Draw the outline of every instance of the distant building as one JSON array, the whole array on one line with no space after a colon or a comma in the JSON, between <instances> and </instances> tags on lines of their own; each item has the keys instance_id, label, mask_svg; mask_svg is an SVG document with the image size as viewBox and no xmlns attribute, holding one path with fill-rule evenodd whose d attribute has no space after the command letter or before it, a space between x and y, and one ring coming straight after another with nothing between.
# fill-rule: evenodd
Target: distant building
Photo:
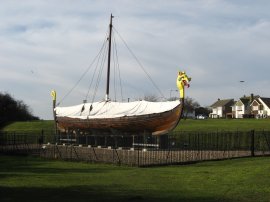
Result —
<instances>
[{"instance_id":1,"label":"distant building","mask_svg":"<svg viewBox=\"0 0 270 202\"><path fill-rule=\"evenodd\" d=\"M227 99L221 100L219 99L213 104L209 107L213 110L212 111L209 115L210 118L255 118L253 117L260 118L270 118L270 98L261 97L257 95L258 96L254 96L252 93L250 96L244 96L239 99L240 100L235 101L232 99Z\"/></svg>"},{"instance_id":2,"label":"distant building","mask_svg":"<svg viewBox=\"0 0 270 202\"><path fill-rule=\"evenodd\" d=\"M210 118L221 118L232 117L232 107L234 104L234 99L225 99L223 100L219 99L209 107L213 110L212 111L209 115Z\"/></svg>"},{"instance_id":3,"label":"distant building","mask_svg":"<svg viewBox=\"0 0 270 202\"><path fill-rule=\"evenodd\" d=\"M255 99L254 99L250 106L251 106L251 113L257 118L265 118L270 117L270 98L267 98L259 97Z\"/></svg>"},{"instance_id":4,"label":"distant building","mask_svg":"<svg viewBox=\"0 0 270 202\"><path fill-rule=\"evenodd\" d=\"M250 100L247 98L240 98L235 104L233 107L235 109L234 113L233 118L243 118L248 115L246 114L251 114L251 111L249 106L250 104Z\"/></svg>"},{"instance_id":5,"label":"distant building","mask_svg":"<svg viewBox=\"0 0 270 202\"><path fill-rule=\"evenodd\" d=\"M237 101L235 103L232 107L232 118L251 118L255 116L253 115L252 112L251 106L250 106L254 99L254 95L252 94L249 96L244 96L242 97ZM259 97L260 96L256 96L255 98Z\"/></svg>"}]
</instances>

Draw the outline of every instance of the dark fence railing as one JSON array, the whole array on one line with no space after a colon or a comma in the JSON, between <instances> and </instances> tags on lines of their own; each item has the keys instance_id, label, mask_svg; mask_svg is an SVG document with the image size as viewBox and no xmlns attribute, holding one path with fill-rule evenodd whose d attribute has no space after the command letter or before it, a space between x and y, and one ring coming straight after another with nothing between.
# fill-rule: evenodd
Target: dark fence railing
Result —
<instances>
[{"instance_id":1,"label":"dark fence railing","mask_svg":"<svg viewBox=\"0 0 270 202\"><path fill-rule=\"evenodd\" d=\"M211 160L233 158L249 156L270 155L270 131L232 131L200 132L174 132L168 135L161 136L139 135L128 136L116 135L94 135L75 133L60 133L53 136L53 132L43 131L33 132L0 132L0 152L5 153L16 153L33 154L48 158L59 158L57 159L97 162L131 165L132 166L145 166L158 165L177 164L207 160Z\"/></svg>"}]
</instances>

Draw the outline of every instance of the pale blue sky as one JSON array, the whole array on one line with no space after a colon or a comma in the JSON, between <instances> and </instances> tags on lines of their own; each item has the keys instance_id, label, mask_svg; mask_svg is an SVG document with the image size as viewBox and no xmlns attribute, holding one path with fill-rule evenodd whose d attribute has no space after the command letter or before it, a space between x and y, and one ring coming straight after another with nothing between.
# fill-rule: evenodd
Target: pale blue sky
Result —
<instances>
[{"instance_id":1,"label":"pale blue sky","mask_svg":"<svg viewBox=\"0 0 270 202\"><path fill-rule=\"evenodd\" d=\"M9 93L17 99L22 100L32 108L34 114L44 119L52 119L52 113L50 91L55 88L58 93L58 99L61 99L80 77L82 73L89 65L100 49L108 29L109 17L112 12L114 16L114 26L128 44L165 96L169 97L171 89L176 89L175 82L178 70L185 70L192 78L191 87L187 91L187 96L192 97L203 106L211 105L218 98L232 98L237 99L244 94L254 93L266 97L270 97L270 76L270 0L233 0L229 1L215 0L144 0L132 1L128 0L116 1L65 0L60 1L46 0L12 0L10 1L0 1L0 91ZM121 73L125 86L123 90L124 98L137 99L149 94L160 96L131 56L123 51L123 57L119 59ZM87 90L91 75L88 81L83 81L68 98L63 101L62 106L81 103ZM96 98L104 98L104 89ZM100 83L102 90L106 84ZM172 91L173 96L178 95Z\"/></svg>"}]
</instances>

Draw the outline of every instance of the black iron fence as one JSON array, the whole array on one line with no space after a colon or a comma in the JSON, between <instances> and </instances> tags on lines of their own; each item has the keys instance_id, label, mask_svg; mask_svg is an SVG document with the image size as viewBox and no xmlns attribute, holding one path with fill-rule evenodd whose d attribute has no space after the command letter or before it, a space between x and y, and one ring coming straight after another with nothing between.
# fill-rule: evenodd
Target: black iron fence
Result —
<instances>
[{"instance_id":1,"label":"black iron fence","mask_svg":"<svg viewBox=\"0 0 270 202\"><path fill-rule=\"evenodd\" d=\"M33 154L48 158L94 162L100 162L129 165L134 166L143 166L177 164L207 160L211 160L233 158L249 156L270 155L270 131L253 131L232 131L200 132L174 132L168 135L161 136L139 135L128 136L116 135L106 135L102 136L77 133L63 133L56 135L43 131L31 133L27 132L5 132L0 133L0 152L5 153L16 153Z\"/></svg>"},{"instance_id":2,"label":"black iron fence","mask_svg":"<svg viewBox=\"0 0 270 202\"><path fill-rule=\"evenodd\" d=\"M6 132L0 131L0 144L1 146L6 145L33 144L41 144L50 142L55 143L56 141L56 137L58 137L54 135L53 131L48 131L42 130L40 131L16 131Z\"/></svg>"}]
</instances>

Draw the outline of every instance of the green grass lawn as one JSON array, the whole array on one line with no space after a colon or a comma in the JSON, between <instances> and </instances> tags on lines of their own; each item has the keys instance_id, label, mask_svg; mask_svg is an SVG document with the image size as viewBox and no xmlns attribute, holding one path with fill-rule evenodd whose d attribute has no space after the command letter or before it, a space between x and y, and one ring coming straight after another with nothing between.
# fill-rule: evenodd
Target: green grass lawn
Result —
<instances>
[{"instance_id":1,"label":"green grass lawn","mask_svg":"<svg viewBox=\"0 0 270 202\"><path fill-rule=\"evenodd\" d=\"M188 165L163 167L143 168L119 167L113 165L78 163L46 160L38 158L21 156L1 156L0 157L0 201L94 201L200 201L270 201L270 158L265 157L257 158L248 158L222 161L206 162Z\"/></svg>"},{"instance_id":2,"label":"green grass lawn","mask_svg":"<svg viewBox=\"0 0 270 202\"><path fill-rule=\"evenodd\" d=\"M228 131L249 131L254 129L255 130L270 130L270 119L208 119L202 120L188 119L186 120L182 119L177 127L174 131L202 131L200 132L207 131L223 131L221 130Z\"/></svg>"},{"instance_id":3,"label":"green grass lawn","mask_svg":"<svg viewBox=\"0 0 270 202\"><path fill-rule=\"evenodd\" d=\"M214 119L198 120L188 119L186 120L182 119L177 127L174 131L217 131L217 130L222 131L222 130L229 131L235 131L239 130L240 131L261 130L270 130L270 119ZM41 121L21 122L15 122L10 124L6 126L1 130L6 131L41 131L42 129L46 131L54 131L54 121L50 120L45 121Z\"/></svg>"}]
</instances>

